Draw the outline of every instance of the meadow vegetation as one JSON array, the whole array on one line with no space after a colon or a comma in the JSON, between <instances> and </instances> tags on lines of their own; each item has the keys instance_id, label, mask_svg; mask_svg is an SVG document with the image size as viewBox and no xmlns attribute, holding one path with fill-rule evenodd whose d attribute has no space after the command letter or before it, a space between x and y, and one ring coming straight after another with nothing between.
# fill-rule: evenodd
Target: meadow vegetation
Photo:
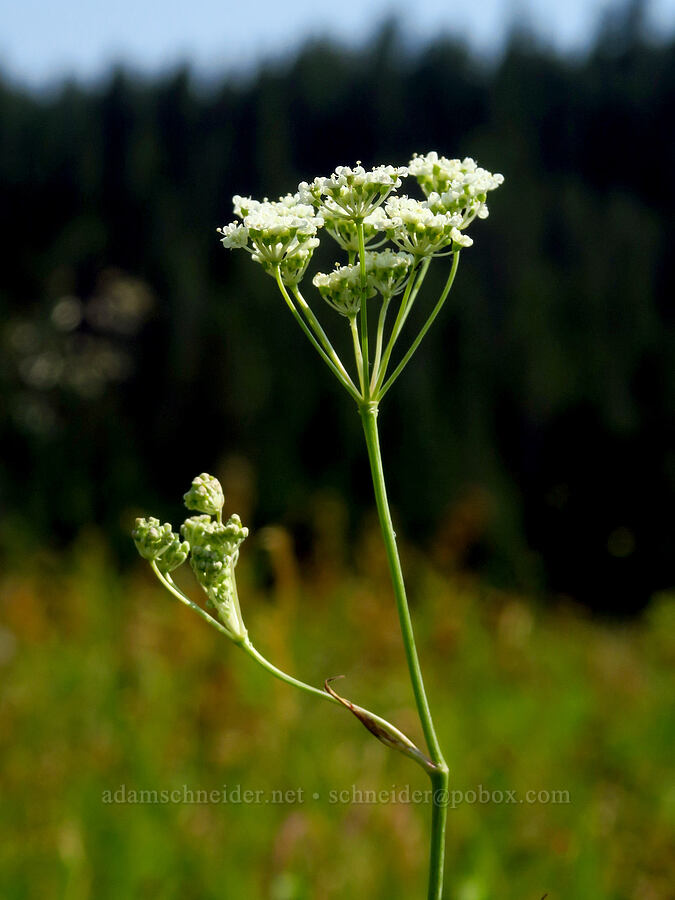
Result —
<instances>
[{"instance_id":1,"label":"meadow vegetation","mask_svg":"<svg viewBox=\"0 0 675 900\"><path fill-rule=\"evenodd\" d=\"M100 533L84 534L65 558L40 551L0 578L0 619L2 803L0 807L0 893L6 900L172 898L201 900L248 897L288 900L414 896L425 870L428 808L423 802L399 802L428 787L423 772L366 737L356 720L274 681L160 588L143 565L121 574ZM668 780L673 734L664 712L673 689L673 598L657 597L640 621L622 625L598 622L569 604L539 609L522 596L496 591L451 565L447 543L439 539L423 553L404 542L402 550L439 730L451 767L451 790L479 792L449 811L447 896L457 900L580 898L599 900L667 900L675 877L669 846L675 793ZM282 667L319 686L328 675L346 674L349 693L417 738L418 733L379 534L374 519L363 520L359 556L348 560L344 511L335 499L318 498L310 548L300 568L291 534L279 526L253 535L239 565L240 593L251 633L262 650ZM183 796L179 802L133 803L133 791L175 791ZM216 803L182 802L185 791L221 791ZM526 802L527 791L550 792L549 802ZM341 802L368 800L367 791L385 792L384 802ZM245 790L258 791L261 802L243 802ZM480 802L480 787L492 793L491 802ZM506 802L510 790L520 802Z\"/></svg>"}]
</instances>

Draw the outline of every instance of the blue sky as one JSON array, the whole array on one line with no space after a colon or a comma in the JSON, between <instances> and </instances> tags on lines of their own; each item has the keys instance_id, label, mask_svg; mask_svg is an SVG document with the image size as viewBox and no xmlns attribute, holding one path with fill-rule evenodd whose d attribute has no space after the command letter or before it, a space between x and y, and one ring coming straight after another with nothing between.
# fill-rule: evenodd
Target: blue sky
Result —
<instances>
[{"instance_id":1,"label":"blue sky","mask_svg":"<svg viewBox=\"0 0 675 900\"><path fill-rule=\"evenodd\" d=\"M604 10L620 5L620 0L415 0L415 5L401 0L292 0L288 2L211 0L47 0L0 0L0 68L15 79L36 86L46 85L55 78L67 74L86 79L101 75L113 61L123 60L148 73L168 68L187 58L204 74L233 70L245 73L263 57L288 54L310 35L329 35L343 42L362 43L387 13L398 12L411 40L425 40L443 31L468 36L479 50L489 51L498 46L503 35L513 21L529 21L544 38L565 48L581 48ZM675 0L651 0L651 20L657 32L675 29Z\"/></svg>"}]
</instances>

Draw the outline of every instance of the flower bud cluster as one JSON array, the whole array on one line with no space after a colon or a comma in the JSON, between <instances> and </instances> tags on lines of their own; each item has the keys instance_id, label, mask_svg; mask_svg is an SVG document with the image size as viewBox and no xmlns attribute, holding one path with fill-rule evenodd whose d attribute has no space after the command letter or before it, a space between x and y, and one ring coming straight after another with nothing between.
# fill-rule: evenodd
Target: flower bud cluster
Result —
<instances>
[{"instance_id":1,"label":"flower bud cluster","mask_svg":"<svg viewBox=\"0 0 675 900\"><path fill-rule=\"evenodd\" d=\"M278 267L286 283L297 283L303 276L314 250L320 244L315 235L323 223L323 219L315 214L314 206L301 202L300 194L290 194L275 201L260 201L239 196L234 197L234 211L242 222L233 222L219 229L223 246L229 249L246 249L255 261L262 265L265 271L274 277Z\"/></svg>"},{"instance_id":2,"label":"flower bud cluster","mask_svg":"<svg viewBox=\"0 0 675 900\"><path fill-rule=\"evenodd\" d=\"M504 181L503 175L498 173L494 174L478 166L472 158L468 157L463 160L441 157L435 152L431 152L424 156L414 156L409 165L409 173L415 177L429 200L431 207L438 212L457 213L462 216L462 228L475 218L484 218L488 217L487 193L499 187Z\"/></svg>"},{"instance_id":3,"label":"flower bud cluster","mask_svg":"<svg viewBox=\"0 0 675 900\"><path fill-rule=\"evenodd\" d=\"M186 519L181 528L183 542L172 530L170 524L161 525L156 518L137 519L132 535L141 556L155 563L163 576L185 562L189 555L191 567L198 582L207 595L208 603L216 609L222 622L235 640L242 640L246 634L238 604L234 570L238 560L239 548L249 533L237 515L232 515L224 525L220 520L224 500L222 488L218 480L205 472L193 479L191 489L183 496L186 506L203 514Z\"/></svg>"},{"instance_id":4,"label":"flower bud cluster","mask_svg":"<svg viewBox=\"0 0 675 900\"><path fill-rule=\"evenodd\" d=\"M183 497L184 503L187 509L192 510L212 516L221 514L224 503L224 497L221 484L216 478L205 473L194 478L190 489Z\"/></svg>"},{"instance_id":5,"label":"flower bud cluster","mask_svg":"<svg viewBox=\"0 0 675 900\"><path fill-rule=\"evenodd\" d=\"M386 231L387 237L403 250L420 257L433 256L445 250L471 246L472 240L460 232L459 227L462 223L461 215L433 211L428 201L421 201L404 196L390 198L385 206L388 219Z\"/></svg>"},{"instance_id":6,"label":"flower bud cluster","mask_svg":"<svg viewBox=\"0 0 675 900\"><path fill-rule=\"evenodd\" d=\"M156 563L161 572L167 573L172 571L183 563L187 558L190 548L188 543L180 540L179 536L173 532L170 523L161 524L157 518L137 518L135 526L132 532L132 537L140 555L145 559Z\"/></svg>"},{"instance_id":7,"label":"flower bud cluster","mask_svg":"<svg viewBox=\"0 0 675 900\"><path fill-rule=\"evenodd\" d=\"M330 274L319 273L313 277L313 283L324 300L339 313L348 318L352 318L357 315L361 307L362 292L360 266L354 265L337 266ZM368 284L366 297L374 296L375 290Z\"/></svg>"},{"instance_id":8,"label":"flower bud cluster","mask_svg":"<svg viewBox=\"0 0 675 900\"><path fill-rule=\"evenodd\" d=\"M321 215L325 213L337 218L357 220L363 220L382 204L392 191L400 186L402 177L407 176L407 168L383 165L375 167L368 173L358 162L355 167L339 166L329 177L316 177L312 183L302 182L299 187L300 196L317 207Z\"/></svg>"},{"instance_id":9,"label":"flower bud cluster","mask_svg":"<svg viewBox=\"0 0 675 900\"><path fill-rule=\"evenodd\" d=\"M248 534L248 529L242 526L240 518L236 515L231 516L225 524L215 521L208 515L190 517L184 523L181 530L190 546L190 564L197 580L207 595L208 601L217 611L222 622L235 637L243 637L243 629L236 600L236 590L234 570L238 559L239 547Z\"/></svg>"}]
</instances>

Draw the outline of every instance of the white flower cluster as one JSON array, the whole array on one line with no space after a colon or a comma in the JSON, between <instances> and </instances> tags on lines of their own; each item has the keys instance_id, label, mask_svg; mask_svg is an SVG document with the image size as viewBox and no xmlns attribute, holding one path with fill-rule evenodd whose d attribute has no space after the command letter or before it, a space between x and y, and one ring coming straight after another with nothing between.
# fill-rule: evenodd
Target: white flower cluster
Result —
<instances>
[{"instance_id":1,"label":"white flower cluster","mask_svg":"<svg viewBox=\"0 0 675 900\"><path fill-rule=\"evenodd\" d=\"M390 198L385 205L388 218L386 229L387 237L403 250L420 257L433 256L456 246L461 248L470 246L474 242L459 230L463 222L461 215L435 211L430 206L429 201L420 201L405 196Z\"/></svg>"},{"instance_id":2,"label":"white flower cluster","mask_svg":"<svg viewBox=\"0 0 675 900\"><path fill-rule=\"evenodd\" d=\"M390 249L379 252L367 252L365 256L366 273L370 287L387 300L394 296L402 291L414 260L411 254L403 252L396 252Z\"/></svg>"},{"instance_id":3,"label":"white flower cluster","mask_svg":"<svg viewBox=\"0 0 675 900\"><path fill-rule=\"evenodd\" d=\"M267 272L274 276L278 266L285 282L290 284L297 283L303 276L314 250L320 244L315 232L323 225L322 217L316 215L313 206L302 203L300 194L290 194L275 201L259 201L237 195L233 198L234 212L243 221L230 223L217 231L222 235L221 242L228 249L247 249L256 262L260 263Z\"/></svg>"},{"instance_id":4,"label":"white flower cluster","mask_svg":"<svg viewBox=\"0 0 675 900\"><path fill-rule=\"evenodd\" d=\"M330 177L316 177L312 183L303 182L298 187L302 199L315 205L321 214L325 212L341 219L361 220L370 215L376 208L380 206L392 191L400 186L402 177L407 176L407 168L382 165L375 167L368 173L358 162L355 167L339 166Z\"/></svg>"},{"instance_id":5,"label":"white flower cluster","mask_svg":"<svg viewBox=\"0 0 675 900\"><path fill-rule=\"evenodd\" d=\"M352 265L338 266L328 274L319 273L313 277L313 283L318 290L322 298L336 311L347 318L351 318L357 315L360 309L362 295L360 265ZM374 292L373 286L367 285L366 297L373 296Z\"/></svg>"},{"instance_id":6,"label":"white flower cluster","mask_svg":"<svg viewBox=\"0 0 675 900\"><path fill-rule=\"evenodd\" d=\"M462 228L475 218L484 218L488 217L487 193L499 187L504 181L503 174L493 174L477 165L473 159L468 157L463 160L446 158L433 151L423 156L415 155L408 165L409 174L416 178L434 211L462 214Z\"/></svg>"},{"instance_id":7,"label":"white flower cluster","mask_svg":"<svg viewBox=\"0 0 675 900\"><path fill-rule=\"evenodd\" d=\"M273 201L234 196L234 210L238 220L219 229L223 245L230 249L246 249L269 274L276 276L277 270L286 285L297 285L304 275L319 241L315 234L322 226L352 258L359 252L359 229L363 227L363 246L370 252L391 240L399 250L418 259L453 253L474 243L463 232L474 219L488 217L487 194L503 184L503 176L480 168L472 158L449 159L433 151L423 156L415 155L407 167L377 166L368 171L358 162L354 167L338 166L332 175L300 183L297 192ZM348 303L345 298L346 285L357 278L347 266L329 275L316 276L323 297L346 315L351 315L355 305L360 303L360 282L357 299ZM401 288L391 259L402 256L389 250L390 257L376 280L369 274L369 289L375 284L383 296L391 296ZM407 175L414 176L426 196L423 200L393 195ZM397 271L402 271L400 258Z\"/></svg>"},{"instance_id":8,"label":"white flower cluster","mask_svg":"<svg viewBox=\"0 0 675 900\"><path fill-rule=\"evenodd\" d=\"M384 300L389 300L402 290L415 258L410 254L387 249L381 252L367 252L365 256L366 288L366 298L372 297L377 292ZM346 317L355 316L360 310L362 295L362 286L360 264L338 266L329 274L318 273L312 280L323 299L332 307Z\"/></svg>"}]
</instances>

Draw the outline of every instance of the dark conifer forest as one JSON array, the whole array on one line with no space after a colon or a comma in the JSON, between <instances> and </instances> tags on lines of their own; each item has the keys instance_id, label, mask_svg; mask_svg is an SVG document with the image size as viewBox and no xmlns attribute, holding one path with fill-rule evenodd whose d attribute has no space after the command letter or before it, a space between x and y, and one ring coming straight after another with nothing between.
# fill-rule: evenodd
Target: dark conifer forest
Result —
<instances>
[{"instance_id":1,"label":"dark conifer forest","mask_svg":"<svg viewBox=\"0 0 675 900\"><path fill-rule=\"evenodd\" d=\"M393 22L356 50L315 41L291 59L263 66L248 80L201 84L187 68L144 81L120 68L98 85L63 84L43 95L0 81L0 213L3 245L0 272L0 542L7 550L18 533L36 545L64 546L86 527L101 527L118 543L121 560L133 558L128 525L140 508L173 515L172 500L197 471L227 469L250 483L253 525L282 520L292 530L300 555L309 538L308 511L317 491L344 499L352 529L373 506L357 414L316 361L266 275L243 255L224 252L215 229L232 219L231 195L278 196L340 164L405 164L414 151L471 157L507 179L492 201L490 219L477 224L451 299L380 415L399 523L411 543L429 552L454 541L454 564L502 587L570 598L604 613L632 613L672 582L675 535L675 321L673 247L675 140L675 41L644 38L630 7L601 26L589 51L575 58L555 52L525 33L514 34L498 62L479 61L460 43L443 38L412 53ZM444 275L427 279L430 304ZM316 296L317 314L335 324Z\"/></svg>"}]
</instances>

